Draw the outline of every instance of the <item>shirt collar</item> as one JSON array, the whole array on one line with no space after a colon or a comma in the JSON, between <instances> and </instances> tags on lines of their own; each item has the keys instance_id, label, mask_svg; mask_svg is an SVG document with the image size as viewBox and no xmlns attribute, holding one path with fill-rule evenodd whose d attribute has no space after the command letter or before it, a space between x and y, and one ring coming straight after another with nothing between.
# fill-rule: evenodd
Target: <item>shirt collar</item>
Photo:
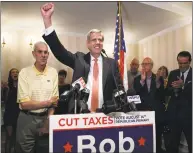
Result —
<instances>
[{"instance_id":1,"label":"shirt collar","mask_svg":"<svg viewBox=\"0 0 193 153\"><path fill-rule=\"evenodd\" d=\"M147 76L147 79L151 79L152 77L152 72L150 76Z\"/></svg>"},{"instance_id":2,"label":"shirt collar","mask_svg":"<svg viewBox=\"0 0 193 153\"><path fill-rule=\"evenodd\" d=\"M41 72L38 70L37 69L35 66L36 65L33 65L33 69L35 72L37 77L39 75L45 75L43 76L47 75L47 65L45 68L43 72Z\"/></svg>"},{"instance_id":3,"label":"shirt collar","mask_svg":"<svg viewBox=\"0 0 193 153\"><path fill-rule=\"evenodd\" d=\"M102 58L101 53L100 55L97 59L99 60L97 61L102 61ZM91 61L94 61L95 58L90 54L91 57Z\"/></svg>"},{"instance_id":4,"label":"shirt collar","mask_svg":"<svg viewBox=\"0 0 193 153\"><path fill-rule=\"evenodd\" d=\"M190 67L183 73L185 74L189 72L190 68ZM179 73L182 74L182 72Z\"/></svg>"}]
</instances>

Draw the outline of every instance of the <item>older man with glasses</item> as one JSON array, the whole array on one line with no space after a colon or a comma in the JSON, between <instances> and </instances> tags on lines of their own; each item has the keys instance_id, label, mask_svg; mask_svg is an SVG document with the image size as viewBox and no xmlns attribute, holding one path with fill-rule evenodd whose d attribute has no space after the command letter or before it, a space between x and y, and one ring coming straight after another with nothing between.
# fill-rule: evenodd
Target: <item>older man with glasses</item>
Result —
<instances>
[{"instance_id":1,"label":"older man with glasses","mask_svg":"<svg viewBox=\"0 0 193 153\"><path fill-rule=\"evenodd\" d=\"M143 60L143 61L141 65L142 67L141 75L137 76L134 80L134 88L138 96L139 94L142 101L140 105L139 103L137 106L138 110L149 111L155 111L156 132L156 153L160 153L162 152L161 147L161 133L162 135L164 116L163 118L164 110L164 104L163 106L164 98L164 83L163 78L158 75L156 76L152 71L153 66L153 62L151 58L147 57Z\"/></svg>"}]
</instances>

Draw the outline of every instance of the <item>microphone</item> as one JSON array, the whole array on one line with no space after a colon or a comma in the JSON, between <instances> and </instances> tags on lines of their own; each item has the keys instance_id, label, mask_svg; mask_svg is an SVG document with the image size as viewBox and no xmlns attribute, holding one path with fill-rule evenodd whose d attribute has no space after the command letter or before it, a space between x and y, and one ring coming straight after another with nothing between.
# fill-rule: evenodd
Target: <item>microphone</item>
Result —
<instances>
[{"instance_id":1,"label":"microphone","mask_svg":"<svg viewBox=\"0 0 193 153\"><path fill-rule=\"evenodd\" d=\"M83 113L90 113L89 108L88 110L88 105L87 104L90 92L91 91L87 88L84 88L81 92L81 97L80 98L79 105L81 109L80 112Z\"/></svg>"},{"instance_id":2,"label":"microphone","mask_svg":"<svg viewBox=\"0 0 193 153\"><path fill-rule=\"evenodd\" d=\"M60 96L59 99L60 101L64 101L68 100L69 96L70 94L71 96L70 90L66 90L68 91L64 91Z\"/></svg>"},{"instance_id":3,"label":"microphone","mask_svg":"<svg viewBox=\"0 0 193 153\"><path fill-rule=\"evenodd\" d=\"M98 113L104 113L104 109L102 108L97 108L95 112Z\"/></svg>"},{"instance_id":4,"label":"microphone","mask_svg":"<svg viewBox=\"0 0 193 153\"><path fill-rule=\"evenodd\" d=\"M108 114L112 112L116 112L121 110L120 109L116 103L113 101L109 100L107 101L103 104L102 108L97 108L95 112L97 113L101 113Z\"/></svg>"},{"instance_id":5,"label":"microphone","mask_svg":"<svg viewBox=\"0 0 193 153\"><path fill-rule=\"evenodd\" d=\"M118 85L117 80L115 78L114 73L113 74L113 78L115 83L116 89L119 90L121 87L125 93L124 88L122 85ZM107 58L109 58L108 55L107 55L105 50L104 49L100 50L103 51L101 52L105 54ZM114 68L113 70L112 66L111 64L112 72L115 72L114 71ZM119 96L121 97L120 93L118 92ZM121 98L121 100L122 100L122 99ZM123 101L122 102L123 104Z\"/></svg>"},{"instance_id":6,"label":"microphone","mask_svg":"<svg viewBox=\"0 0 193 153\"><path fill-rule=\"evenodd\" d=\"M60 95L61 99L68 99L72 94L73 93L79 93L77 92L85 88L86 86L84 79L82 77L80 78L74 82L72 84L72 88L69 90L64 92Z\"/></svg>"},{"instance_id":7,"label":"microphone","mask_svg":"<svg viewBox=\"0 0 193 153\"><path fill-rule=\"evenodd\" d=\"M100 50L102 51L102 54L103 52L106 56L107 57L109 56L107 55L105 50L104 49Z\"/></svg>"},{"instance_id":8,"label":"microphone","mask_svg":"<svg viewBox=\"0 0 193 153\"><path fill-rule=\"evenodd\" d=\"M121 106L125 104L126 100L126 94L124 90L125 89L119 89L121 90L115 89L113 92L113 98L112 98L114 102L118 105L119 103L119 107L121 104Z\"/></svg>"},{"instance_id":9,"label":"microphone","mask_svg":"<svg viewBox=\"0 0 193 153\"><path fill-rule=\"evenodd\" d=\"M75 90L73 91L78 91L84 89L86 86L86 84L83 78L84 77L80 77L79 79L72 83L72 87L74 88L71 88Z\"/></svg>"},{"instance_id":10,"label":"microphone","mask_svg":"<svg viewBox=\"0 0 193 153\"><path fill-rule=\"evenodd\" d=\"M96 109L96 112L103 112L104 114L108 114L112 112L117 112L122 110L122 107L120 106L124 105L124 101L126 100L124 100L126 96L126 94L123 89L121 90L115 89L113 92L112 96L112 100L109 100L104 103L102 107L103 108L100 108Z\"/></svg>"},{"instance_id":11,"label":"microphone","mask_svg":"<svg viewBox=\"0 0 193 153\"><path fill-rule=\"evenodd\" d=\"M131 88L132 89L128 89L127 94L127 101L131 110L133 111L137 111L137 109L135 103L135 102L140 103L141 103L141 101L139 95L136 95L136 91L135 90Z\"/></svg>"}]
</instances>

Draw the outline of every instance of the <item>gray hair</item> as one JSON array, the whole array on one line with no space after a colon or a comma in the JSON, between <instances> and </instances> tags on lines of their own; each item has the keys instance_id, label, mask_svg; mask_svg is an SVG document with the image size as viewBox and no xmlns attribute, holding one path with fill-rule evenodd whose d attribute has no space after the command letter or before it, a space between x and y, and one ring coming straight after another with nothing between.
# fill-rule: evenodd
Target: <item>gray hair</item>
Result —
<instances>
[{"instance_id":1,"label":"gray hair","mask_svg":"<svg viewBox=\"0 0 193 153\"><path fill-rule=\"evenodd\" d=\"M103 42L104 40L104 36L101 30L97 29L91 29L87 34L87 40L90 40L90 37L92 33L101 33Z\"/></svg>"},{"instance_id":2,"label":"gray hair","mask_svg":"<svg viewBox=\"0 0 193 153\"><path fill-rule=\"evenodd\" d=\"M44 44L46 46L48 45L46 43L42 41L39 41L35 43L33 47L34 52L37 48L39 46L37 45Z\"/></svg>"}]
</instances>

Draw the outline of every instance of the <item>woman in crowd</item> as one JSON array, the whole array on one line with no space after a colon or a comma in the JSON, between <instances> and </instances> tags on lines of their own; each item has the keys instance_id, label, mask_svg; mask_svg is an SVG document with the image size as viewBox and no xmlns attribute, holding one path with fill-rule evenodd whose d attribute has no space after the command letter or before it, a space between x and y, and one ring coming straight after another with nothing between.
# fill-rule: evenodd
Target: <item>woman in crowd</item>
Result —
<instances>
[{"instance_id":1,"label":"woman in crowd","mask_svg":"<svg viewBox=\"0 0 193 153\"><path fill-rule=\"evenodd\" d=\"M169 144L170 130L168 126L167 115L167 109L168 103L170 99L170 97L165 97L165 103L164 101L165 107L165 116L163 116L165 119L165 121L163 129L163 133L164 143L166 150L167 150ZM169 76L168 68L166 66L162 66L158 69L157 73L159 73L162 78L163 76L164 82L164 88L166 88L168 80L168 74Z\"/></svg>"},{"instance_id":2,"label":"woman in crowd","mask_svg":"<svg viewBox=\"0 0 193 153\"><path fill-rule=\"evenodd\" d=\"M8 82L8 95L7 99L5 103L4 123L6 133L5 148L5 152L7 153L11 153L12 147L15 149L14 147L15 145L16 127L18 115L19 113L19 106L17 102L17 91L18 77L18 73L19 73L18 69L14 68L13 68L9 71Z\"/></svg>"},{"instance_id":3,"label":"woman in crowd","mask_svg":"<svg viewBox=\"0 0 193 153\"><path fill-rule=\"evenodd\" d=\"M158 71L163 78L164 80L164 86L166 89L166 87L168 80L168 71L167 67L163 66L161 66L158 70Z\"/></svg>"},{"instance_id":4,"label":"woman in crowd","mask_svg":"<svg viewBox=\"0 0 193 153\"><path fill-rule=\"evenodd\" d=\"M58 74L58 79L59 95L60 95L65 91L70 90L70 84L66 84L65 80L67 75L67 74L66 70L63 69L59 71ZM67 114L68 112L68 103L65 101L59 100L58 102L58 106L59 107L55 108L55 114Z\"/></svg>"},{"instance_id":5,"label":"woman in crowd","mask_svg":"<svg viewBox=\"0 0 193 153\"><path fill-rule=\"evenodd\" d=\"M4 127L4 123L3 119L5 108L5 104L8 92L8 86L7 82L1 81L1 123L2 129Z\"/></svg>"}]
</instances>

